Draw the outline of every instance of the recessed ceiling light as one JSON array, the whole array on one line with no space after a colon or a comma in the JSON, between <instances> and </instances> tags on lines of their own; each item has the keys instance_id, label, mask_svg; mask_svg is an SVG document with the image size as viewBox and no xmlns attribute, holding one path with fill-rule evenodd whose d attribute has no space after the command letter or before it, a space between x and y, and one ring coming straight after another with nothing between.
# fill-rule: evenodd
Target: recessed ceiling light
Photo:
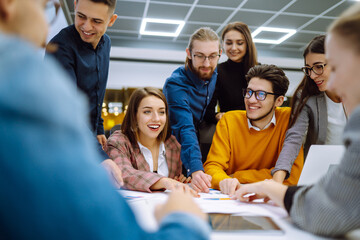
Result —
<instances>
[{"instance_id":1,"label":"recessed ceiling light","mask_svg":"<svg viewBox=\"0 0 360 240\"><path fill-rule=\"evenodd\" d=\"M142 21L140 29L140 34L143 35L163 36L170 37L177 37L180 33L185 23L186 22L178 20L160 19L148 18L144 18ZM147 31L146 29L146 25L147 23L151 23L168 24L173 24L178 25L178 27L175 32L167 32L151 31Z\"/></svg>"},{"instance_id":2,"label":"recessed ceiling light","mask_svg":"<svg viewBox=\"0 0 360 240\"><path fill-rule=\"evenodd\" d=\"M252 33L253 41L259 43L275 44L279 44L287 39L296 33L296 30L292 29L279 28L265 27L260 27L257 29ZM280 38L276 40L272 39L268 39L254 38L261 32L263 31L274 32L287 33L287 34Z\"/></svg>"}]
</instances>

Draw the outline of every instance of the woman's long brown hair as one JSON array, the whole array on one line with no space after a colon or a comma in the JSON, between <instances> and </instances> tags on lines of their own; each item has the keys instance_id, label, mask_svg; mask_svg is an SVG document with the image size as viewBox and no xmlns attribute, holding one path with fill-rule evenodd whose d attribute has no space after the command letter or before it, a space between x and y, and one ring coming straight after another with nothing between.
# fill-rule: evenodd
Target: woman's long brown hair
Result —
<instances>
[{"instance_id":1,"label":"woman's long brown hair","mask_svg":"<svg viewBox=\"0 0 360 240\"><path fill-rule=\"evenodd\" d=\"M291 116L289 122L289 128L294 125L301 111L310 97L321 93L313 80L308 76L304 75L303 79L295 91L291 103ZM325 35L320 35L311 40L311 41L305 49L303 54L304 60L309 53L325 54L324 43L325 45Z\"/></svg>"}]
</instances>

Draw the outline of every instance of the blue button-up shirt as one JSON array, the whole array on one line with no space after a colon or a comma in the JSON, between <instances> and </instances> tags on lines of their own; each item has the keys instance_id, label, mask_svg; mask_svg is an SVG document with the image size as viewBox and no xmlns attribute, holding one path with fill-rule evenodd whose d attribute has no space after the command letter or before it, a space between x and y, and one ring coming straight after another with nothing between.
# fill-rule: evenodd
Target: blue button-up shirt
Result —
<instances>
[{"instance_id":1,"label":"blue button-up shirt","mask_svg":"<svg viewBox=\"0 0 360 240\"><path fill-rule=\"evenodd\" d=\"M203 119L205 112L214 92L217 78L217 72L216 69L210 80L206 81L201 79L189 69L186 70L184 66L182 66L175 70L172 74L166 81L163 90L169 105L170 119L171 128L173 133L181 145L181 159L187 171L188 176L195 172L203 169L202 158L197 133L199 125Z\"/></svg>"},{"instance_id":2,"label":"blue button-up shirt","mask_svg":"<svg viewBox=\"0 0 360 240\"><path fill-rule=\"evenodd\" d=\"M69 74L71 78L75 81L77 85L87 96L89 101L91 130L97 135L101 135L104 134L103 120L101 116L102 105L104 98L108 76L111 43L110 39L106 34L102 37L95 50L92 45L83 41L82 40L74 25L70 25L59 32L50 42L58 45L58 50L52 54L61 64Z\"/></svg>"}]
</instances>

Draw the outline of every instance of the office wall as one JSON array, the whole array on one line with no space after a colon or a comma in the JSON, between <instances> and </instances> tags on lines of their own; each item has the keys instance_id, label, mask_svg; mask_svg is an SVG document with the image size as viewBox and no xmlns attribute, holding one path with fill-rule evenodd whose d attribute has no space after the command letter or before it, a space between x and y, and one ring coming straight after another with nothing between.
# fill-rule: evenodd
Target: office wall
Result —
<instances>
[{"instance_id":1,"label":"office wall","mask_svg":"<svg viewBox=\"0 0 360 240\"><path fill-rule=\"evenodd\" d=\"M107 88L110 89L118 89L130 87L138 87L151 86L159 88L162 88L166 80L176 68L182 65L185 58L185 51L173 51L142 49L113 48L111 54L112 58L121 59L119 60L112 60L110 63L109 78ZM295 89L303 77L303 73L299 70L303 63L303 59L268 58L270 57L259 57L259 62L266 64L274 64L284 68L287 75L290 81L290 85L286 96L292 96ZM219 62L226 61L226 57L224 53Z\"/></svg>"},{"instance_id":2,"label":"office wall","mask_svg":"<svg viewBox=\"0 0 360 240\"><path fill-rule=\"evenodd\" d=\"M49 28L48 36L47 41L49 41L59 32L64 28L68 26L63 10L60 8L58 12L57 16L54 23L53 22Z\"/></svg>"},{"instance_id":3,"label":"office wall","mask_svg":"<svg viewBox=\"0 0 360 240\"><path fill-rule=\"evenodd\" d=\"M109 77L107 87L109 89L118 89L130 87L141 87L150 86L160 88L162 88L164 84L167 77L169 77L173 70L175 70L181 64L170 64L160 63L142 62L120 61L111 61L110 64Z\"/></svg>"}]
</instances>

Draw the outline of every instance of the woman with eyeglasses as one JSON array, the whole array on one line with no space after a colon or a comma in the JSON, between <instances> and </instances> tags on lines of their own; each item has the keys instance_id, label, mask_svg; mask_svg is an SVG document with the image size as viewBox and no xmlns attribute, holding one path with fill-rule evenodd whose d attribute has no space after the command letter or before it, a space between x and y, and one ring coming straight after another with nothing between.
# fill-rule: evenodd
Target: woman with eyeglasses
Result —
<instances>
[{"instance_id":1,"label":"woman with eyeglasses","mask_svg":"<svg viewBox=\"0 0 360 240\"><path fill-rule=\"evenodd\" d=\"M199 135L201 148L203 156L203 162L205 161L212 142L212 137L215 131L215 125L227 111L236 110L245 110L245 106L244 99L241 93L247 86L245 76L249 69L257 64L257 52L251 36L251 32L246 24L242 22L232 22L225 27L222 33L222 45L229 60L218 65L218 74L215 91L213 97L208 106L204 118L205 120L200 127L200 131ZM216 113L215 108L218 103L221 111L217 112Z\"/></svg>"},{"instance_id":2,"label":"woman with eyeglasses","mask_svg":"<svg viewBox=\"0 0 360 240\"><path fill-rule=\"evenodd\" d=\"M289 176L291 167L302 146L304 137L306 135L304 146L304 155L305 159L311 145L315 144L320 145L326 144L333 145L337 145L342 144L342 134L346 121L346 112L339 96L327 88L328 79L330 74L330 70L326 60L324 47L325 43L325 36L321 35L314 38L308 45L303 54L305 65L302 69L305 74L303 79L294 93L292 101L292 111L289 126L281 153L273 172L273 176L274 180L281 182Z\"/></svg>"},{"instance_id":3,"label":"woman with eyeglasses","mask_svg":"<svg viewBox=\"0 0 360 240\"><path fill-rule=\"evenodd\" d=\"M170 134L168 111L168 105L165 97L162 92L158 89L150 87L136 89L130 98L127 110L121 127L121 131L115 131L109 138L107 142L107 154L112 158L122 171L125 189L151 192L155 190L171 190L180 185L186 189L190 189L185 183L189 182L191 178L186 178L181 174L182 168L182 163L180 159L180 146L175 137ZM191 193L196 196L196 192L191 189Z\"/></svg>"}]
</instances>

